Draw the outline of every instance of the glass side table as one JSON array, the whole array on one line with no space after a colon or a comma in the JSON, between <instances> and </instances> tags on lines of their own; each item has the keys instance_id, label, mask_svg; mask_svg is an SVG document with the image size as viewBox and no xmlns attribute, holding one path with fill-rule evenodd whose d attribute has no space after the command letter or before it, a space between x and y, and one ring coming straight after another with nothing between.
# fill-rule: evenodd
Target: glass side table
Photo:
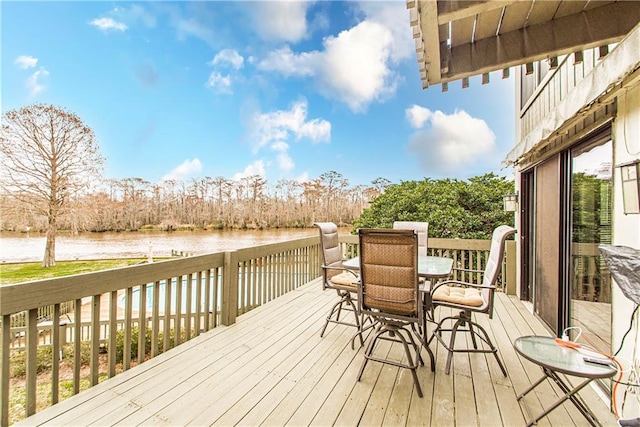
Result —
<instances>
[{"instance_id":1,"label":"glass side table","mask_svg":"<svg viewBox=\"0 0 640 427\"><path fill-rule=\"evenodd\" d=\"M601 365L584 361L584 356L591 356L575 349L556 344L554 337L540 336L524 336L516 339L513 344L515 349L521 356L542 368L544 375L516 398L520 401L524 396L538 386L546 379L551 379L565 394L528 423L528 426L534 425L539 420L547 415L567 400L571 401L585 417L592 426L597 426L601 425L593 413L582 400L577 393L594 379L610 378L617 373L617 369L610 365ZM563 374L576 377L585 378L582 382L572 389L570 384L557 374ZM599 356L594 353L594 358ZM598 359L604 359L601 355Z\"/></svg>"}]
</instances>

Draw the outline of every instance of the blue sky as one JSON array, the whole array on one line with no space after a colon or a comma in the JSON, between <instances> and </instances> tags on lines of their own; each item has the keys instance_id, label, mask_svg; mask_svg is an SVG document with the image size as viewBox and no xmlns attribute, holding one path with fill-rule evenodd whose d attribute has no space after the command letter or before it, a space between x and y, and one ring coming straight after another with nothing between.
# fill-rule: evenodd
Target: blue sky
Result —
<instances>
[{"instance_id":1,"label":"blue sky","mask_svg":"<svg viewBox=\"0 0 640 427\"><path fill-rule=\"evenodd\" d=\"M155 2L91 1L1 2L1 107L3 112L38 102L58 105L72 111L94 130L105 161L106 178L140 178L154 183L166 179L189 180L206 176L232 178L260 174L273 184L282 179L306 180L316 178L326 171L337 171L353 185L367 185L380 176L394 182L432 178L467 178L490 172L511 176L511 170L500 170L500 163L514 143L514 78L502 80L500 72L491 74L491 84L482 85L479 77L471 78L469 89L462 89L460 81L451 83L444 94L439 85L422 90L405 0L356 2L318 1L205 1Z\"/></svg>"}]
</instances>

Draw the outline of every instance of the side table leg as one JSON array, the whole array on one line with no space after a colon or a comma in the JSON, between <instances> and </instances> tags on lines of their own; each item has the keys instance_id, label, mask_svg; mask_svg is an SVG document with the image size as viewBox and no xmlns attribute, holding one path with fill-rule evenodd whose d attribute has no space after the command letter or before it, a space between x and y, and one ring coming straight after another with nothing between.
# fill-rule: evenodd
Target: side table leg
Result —
<instances>
[{"instance_id":1,"label":"side table leg","mask_svg":"<svg viewBox=\"0 0 640 427\"><path fill-rule=\"evenodd\" d=\"M537 421L546 416L564 402L570 399L575 405L574 395L592 381L592 379L587 379L571 390L554 372L543 368L545 372L545 377L549 377L555 381L565 394L528 423L527 426L535 425ZM586 407L586 414L580 406L576 405L580 411L587 419L592 426L600 426L595 417ZM540 383L539 381L536 385Z\"/></svg>"},{"instance_id":2,"label":"side table leg","mask_svg":"<svg viewBox=\"0 0 640 427\"><path fill-rule=\"evenodd\" d=\"M583 401L577 393L578 391L592 381L592 379L586 380L573 390L570 389L566 382L561 379L557 373L550 371L549 376L568 397L571 401L589 422L593 426L599 426L601 425L593 413L583 402Z\"/></svg>"},{"instance_id":3,"label":"side table leg","mask_svg":"<svg viewBox=\"0 0 640 427\"><path fill-rule=\"evenodd\" d=\"M521 400L524 396L535 388L544 381L547 378L546 371L544 375L538 380L519 395L517 396L517 400Z\"/></svg>"}]
</instances>

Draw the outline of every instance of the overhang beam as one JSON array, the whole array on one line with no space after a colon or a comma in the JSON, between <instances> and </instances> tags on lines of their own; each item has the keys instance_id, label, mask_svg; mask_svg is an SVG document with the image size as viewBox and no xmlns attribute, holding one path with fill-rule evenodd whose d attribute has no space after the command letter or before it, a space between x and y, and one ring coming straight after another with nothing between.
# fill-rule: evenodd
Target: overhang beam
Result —
<instances>
[{"instance_id":1,"label":"overhang beam","mask_svg":"<svg viewBox=\"0 0 640 427\"><path fill-rule=\"evenodd\" d=\"M516 3L517 0L499 0L495 1L489 1L473 2L469 1L455 2L441 2L442 8L439 10L438 23L443 24L453 21L461 20L468 17L474 16L497 9L501 9L506 6Z\"/></svg>"},{"instance_id":2,"label":"overhang beam","mask_svg":"<svg viewBox=\"0 0 640 427\"><path fill-rule=\"evenodd\" d=\"M430 83L447 82L502 69L508 67L583 50L619 41L637 25L640 14L640 2L632 1L620 1L603 7L587 10L577 14L567 16L538 25L512 31L501 35L454 47L449 50L449 68L447 73L443 73L440 81L432 80L429 72Z\"/></svg>"},{"instance_id":3,"label":"overhang beam","mask_svg":"<svg viewBox=\"0 0 640 427\"><path fill-rule=\"evenodd\" d=\"M441 61L439 40L438 27L438 12L436 0L430 0L425 2L420 2L420 14L422 43L424 47L424 59L428 76L428 83L441 81L441 74L443 65Z\"/></svg>"}]
</instances>

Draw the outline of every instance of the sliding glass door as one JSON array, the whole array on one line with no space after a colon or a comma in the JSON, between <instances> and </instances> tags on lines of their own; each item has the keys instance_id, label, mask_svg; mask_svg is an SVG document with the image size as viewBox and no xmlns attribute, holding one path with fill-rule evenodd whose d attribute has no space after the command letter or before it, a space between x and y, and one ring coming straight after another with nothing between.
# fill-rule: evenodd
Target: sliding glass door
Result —
<instances>
[{"instance_id":1,"label":"sliding glass door","mask_svg":"<svg viewBox=\"0 0 640 427\"><path fill-rule=\"evenodd\" d=\"M599 252L598 244L611 244L612 196L612 142L609 135L605 134L598 139L571 149L571 189L570 193L571 231L569 275L569 326L577 328L570 334L573 339L581 331L580 342L586 343L605 353L611 352L611 278Z\"/></svg>"}]
</instances>

